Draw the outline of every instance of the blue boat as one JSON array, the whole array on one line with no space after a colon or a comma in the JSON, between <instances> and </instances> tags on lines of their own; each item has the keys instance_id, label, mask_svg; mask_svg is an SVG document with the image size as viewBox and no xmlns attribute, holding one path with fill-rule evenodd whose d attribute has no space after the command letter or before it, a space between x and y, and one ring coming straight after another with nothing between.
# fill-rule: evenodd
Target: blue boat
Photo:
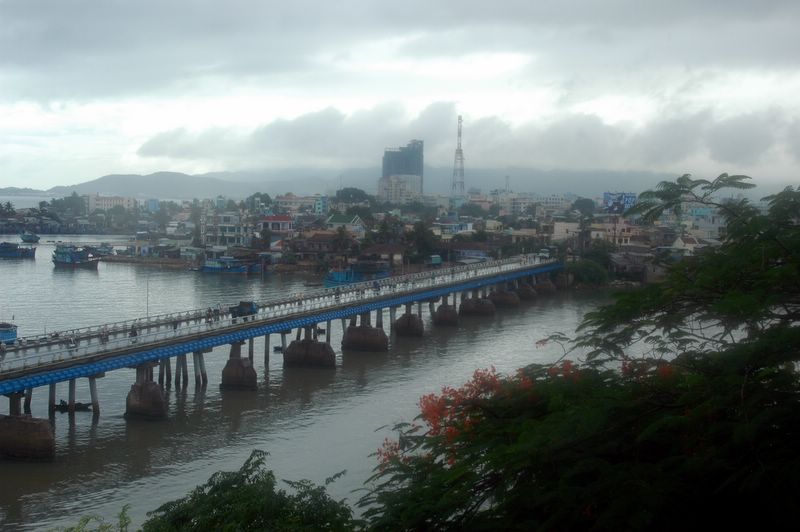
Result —
<instances>
[{"instance_id":1,"label":"blue boat","mask_svg":"<svg viewBox=\"0 0 800 532\"><path fill-rule=\"evenodd\" d=\"M0 245L0 258L10 258L14 259L21 258L35 258L35 254L36 248L32 247L24 247L16 243L2 242Z\"/></svg>"},{"instance_id":2,"label":"blue boat","mask_svg":"<svg viewBox=\"0 0 800 532\"><path fill-rule=\"evenodd\" d=\"M324 286L328 288L369 281L384 279L390 276L391 270L388 261L364 260L359 260L348 267L344 269L333 269L329 271L324 280Z\"/></svg>"},{"instance_id":3,"label":"blue boat","mask_svg":"<svg viewBox=\"0 0 800 532\"><path fill-rule=\"evenodd\" d=\"M40 237L34 233L27 231L20 234L20 239L25 243L39 243Z\"/></svg>"},{"instance_id":4,"label":"blue boat","mask_svg":"<svg viewBox=\"0 0 800 532\"><path fill-rule=\"evenodd\" d=\"M0 342L7 344L12 344L16 341L17 335L17 326L11 323L5 322L0 322Z\"/></svg>"},{"instance_id":5,"label":"blue boat","mask_svg":"<svg viewBox=\"0 0 800 532\"><path fill-rule=\"evenodd\" d=\"M247 262L243 260L228 256L223 256L216 258L206 258L203 265L199 270L204 273L242 274L256 274L261 273L261 264L257 262Z\"/></svg>"},{"instance_id":6,"label":"blue boat","mask_svg":"<svg viewBox=\"0 0 800 532\"><path fill-rule=\"evenodd\" d=\"M94 255L84 248L71 244L57 244L56 248L53 252L52 257L53 263L58 267L76 268L97 269L100 258Z\"/></svg>"}]
</instances>

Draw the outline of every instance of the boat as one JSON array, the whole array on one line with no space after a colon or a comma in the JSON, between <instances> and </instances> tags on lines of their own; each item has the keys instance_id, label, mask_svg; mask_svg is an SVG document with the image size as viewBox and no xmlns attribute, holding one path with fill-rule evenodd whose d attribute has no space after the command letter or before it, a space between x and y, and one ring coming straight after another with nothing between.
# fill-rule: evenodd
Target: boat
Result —
<instances>
[{"instance_id":1,"label":"boat","mask_svg":"<svg viewBox=\"0 0 800 532\"><path fill-rule=\"evenodd\" d=\"M69 412L69 403L61 399L58 404L54 404L53 407L54 410L61 413ZM74 405L74 411L91 411L92 407L91 403L75 402Z\"/></svg>"},{"instance_id":2,"label":"boat","mask_svg":"<svg viewBox=\"0 0 800 532\"><path fill-rule=\"evenodd\" d=\"M84 245L83 247L93 255L99 257L109 256L114 254L114 250L113 246L107 243L101 243L98 245Z\"/></svg>"},{"instance_id":3,"label":"boat","mask_svg":"<svg viewBox=\"0 0 800 532\"><path fill-rule=\"evenodd\" d=\"M324 286L328 288L388 278L391 270L388 261L378 260L359 260L344 269L333 269L329 271L324 280Z\"/></svg>"},{"instance_id":4,"label":"boat","mask_svg":"<svg viewBox=\"0 0 800 532\"><path fill-rule=\"evenodd\" d=\"M39 243L40 237L34 233L27 231L20 234L20 239L25 243Z\"/></svg>"},{"instance_id":5,"label":"boat","mask_svg":"<svg viewBox=\"0 0 800 532\"><path fill-rule=\"evenodd\" d=\"M0 343L7 344L12 344L16 341L17 337L17 326L12 323L6 322L0 322Z\"/></svg>"},{"instance_id":6,"label":"boat","mask_svg":"<svg viewBox=\"0 0 800 532\"><path fill-rule=\"evenodd\" d=\"M229 256L224 256L216 258L206 258L203 264L198 270L204 273L243 274L256 274L261 273L261 264L258 262L251 262Z\"/></svg>"},{"instance_id":7,"label":"boat","mask_svg":"<svg viewBox=\"0 0 800 532\"><path fill-rule=\"evenodd\" d=\"M52 257L53 262L57 267L78 268L97 269L100 258L89 252L86 248L77 246L72 244L57 244L56 248L53 252Z\"/></svg>"},{"instance_id":8,"label":"boat","mask_svg":"<svg viewBox=\"0 0 800 532\"><path fill-rule=\"evenodd\" d=\"M36 247L29 247L21 246L17 243L5 242L0 242L0 258L35 258Z\"/></svg>"}]
</instances>

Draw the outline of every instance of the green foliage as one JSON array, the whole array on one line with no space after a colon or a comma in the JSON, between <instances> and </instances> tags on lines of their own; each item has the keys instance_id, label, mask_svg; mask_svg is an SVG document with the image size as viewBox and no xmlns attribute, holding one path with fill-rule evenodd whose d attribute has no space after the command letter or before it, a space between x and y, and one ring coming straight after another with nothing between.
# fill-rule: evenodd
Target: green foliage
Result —
<instances>
[{"instance_id":1,"label":"green foliage","mask_svg":"<svg viewBox=\"0 0 800 532\"><path fill-rule=\"evenodd\" d=\"M75 526L69 527L62 527L55 529L60 532L127 532L131 520L127 513L131 505L125 505L121 511L117 516L117 523L110 523L100 516L92 515L82 517Z\"/></svg>"},{"instance_id":2,"label":"green foliage","mask_svg":"<svg viewBox=\"0 0 800 532\"><path fill-rule=\"evenodd\" d=\"M486 210L485 212L480 205L473 203L466 203L460 206L457 213L461 216L468 216L478 218L482 218L488 215Z\"/></svg>"},{"instance_id":3,"label":"green foliage","mask_svg":"<svg viewBox=\"0 0 800 532\"><path fill-rule=\"evenodd\" d=\"M580 198L572 203L572 209L580 212L583 217L592 217L595 211L595 204L593 200L586 198Z\"/></svg>"},{"instance_id":4,"label":"green foliage","mask_svg":"<svg viewBox=\"0 0 800 532\"><path fill-rule=\"evenodd\" d=\"M288 482L294 493L290 494L278 488L273 472L265 468L266 452L254 451L238 472L219 472L184 498L165 504L150 514L143 527L144 532L157 531L265 530L352 530L356 525L350 509L344 502L331 499L324 487L316 486L308 481ZM326 485L335 480L337 476L327 480Z\"/></svg>"},{"instance_id":5,"label":"green foliage","mask_svg":"<svg viewBox=\"0 0 800 532\"><path fill-rule=\"evenodd\" d=\"M12 203L8 201L0 205L0 217L10 217L15 215L16 213Z\"/></svg>"},{"instance_id":6,"label":"green foliage","mask_svg":"<svg viewBox=\"0 0 800 532\"><path fill-rule=\"evenodd\" d=\"M593 261L608 269L611 263L611 253L615 251L616 247L612 242L600 239L594 239L588 245L583 254L583 258L589 260Z\"/></svg>"},{"instance_id":7,"label":"green foliage","mask_svg":"<svg viewBox=\"0 0 800 532\"><path fill-rule=\"evenodd\" d=\"M351 215L357 215L363 220L367 227L371 227L374 223L374 218L370 207L358 206L351 206L346 209L346 214Z\"/></svg>"},{"instance_id":8,"label":"green foliage","mask_svg":"<svg viewBox=\"0 0 800 532\"><path fill-rule=\"evenodd\" d=\"M346 187L336 191L336 199L341 202L348 203L356 203L367 202L370 200L370 196L363 190L355 187Z\"/></svg>"},{"instance_id":9,"label":"green foliage","mask_svg":"<svg viewBox=\"0 0 800 532\"><path fill-rule=\"evenodd\" d=\"M423 222L417 222L409 233L406 234L406 240L409 245L412 246L415 252L415 260L421 260L435 250L435 237L428 225Z\"/></svg>"},{"instance_id":10,"label":"green foliage","mask_svg":"<svg viewBox=\"0 0 800 532\"><path fill-rule=\"evenodd\" d=\"M398 425L399 441L384 443L370 492L361 501L372 527L379 530L451 529L604 530L651 529L774 529L792 521L800 471L800 455L795 451L800 437L800 259L800 190L789 188L769 199L769 212L762 214L745 202L721 204L712 196L724 187L744 188L743 176L722 176L713 182L690 180L687 175L646 195L636 214L655 219L668 208L679 213L682 199L717 207L728 216L728 235L722 247L676 263L661 284L618 295L616 302L586 316L576 343L587 360L581 367L567 360L549 368L532 365L513 378L495 379L477 373L471 384L420 400L421 424Z\"/></svg>"},{"instance_id":11,"label":"green foliage","mask_svg":"<svg viewBox=\"0 0 800 532\"><path fill-rule=\"evenodd\" d=\"M599 286L607 284L608 280L608 270L596 261L584 259L573 263L569 263L566 268L566 272L574 274L575 283L579 283Z\"/></svg>"}]
</instances>

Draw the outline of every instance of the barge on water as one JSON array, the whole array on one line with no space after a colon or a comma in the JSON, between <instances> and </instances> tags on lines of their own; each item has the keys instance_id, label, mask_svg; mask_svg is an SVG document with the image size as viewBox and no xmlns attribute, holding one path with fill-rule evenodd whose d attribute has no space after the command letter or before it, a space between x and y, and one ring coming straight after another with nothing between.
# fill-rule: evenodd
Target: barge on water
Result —
<instances>
[{"instance_id":1,"label":"barge on water","mask_svg":"<svg viewBox=\"0 0 800 532\"><path fill-rule=\"evenodd\" d=\"M31 247L21 246L17 243L5 242L0 242L0 258L10 258L14 259L21 258L35 258L36 247Z\"/></svg>"},{"instance_id":2,"label":"barge on water","mask_svg":"<svg viewBox=\"0 0 800 532\"><path fill-rule=\"evenodd\" d=\"M89 252L86 248L77 246L73 244L57 244L52 256L52 261L56 267L93 269L97 269L100 258Z\"/></svg>"}]
</instances>

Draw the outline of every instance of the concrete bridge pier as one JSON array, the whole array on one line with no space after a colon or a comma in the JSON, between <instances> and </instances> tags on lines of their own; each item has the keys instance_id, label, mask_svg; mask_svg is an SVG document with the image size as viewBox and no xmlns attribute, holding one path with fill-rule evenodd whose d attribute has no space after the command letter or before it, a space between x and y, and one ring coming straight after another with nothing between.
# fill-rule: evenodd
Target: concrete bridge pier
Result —
<instances>
[{"instance_id":1,"label":"concrete bridge pier","mask_svg":"<svg viewBox=\"0 0 800 532\"><path fill-rule=\"evenodd\" d=\"M287 344L286 340L287 332L283 331L279 334L281 334L281 348L282 352L286 350L287 348ZM291 332L290 330L289 333Z\"/></svg>"},{"instance_id":2,"label":"concrete bridge pier","mask_svg":"<svg viewBox=\"0 0 800 532\"><path fill-rule=\"evenodd\" d=\"M161 419L166 417L167 413L167 403L161 387L152 380L152 363L149 362L136 367L136 382L132 385L130 390L126 399L126 407L125 418Z\"/></svg>"},{"instance_id":3,"label":"concrete bridge pier","mask_svg":"<svg viewBox=\"0 0 800 532\"><path fill-rule=\"evenodd\" d=\"M475 298L464 299L463 298L458 312L460 316L493 316L496 311L494 303L489 298Z\"/></svg>"},{"instance_id":4,"label":"concrete bridge pier","mask_svg":"<svg viewBox=\"0 0 800 532\"><path fill-rule=\"evenodd\" d=\"M520 298L517 292L506 290L503 282L497 285L497 288L490 294L489 298L496 307L509 308L514 308L520 306Z\"/></svg>"},{"instance_id":5,"label":"concrete bridge pier","mask_svg":"<svg viewBox=\"0 0 800 532\"><path fill-rule=\"evenodd\" d=\"M543 295L548 295L556 292L556 288L555 284L551 281L548 274L540 274L534 277L536 280L535 288L538 294Z\"/></svg>"},{"instance_id":6,"label":"concrete bridge pier","mask_svg":"<svg viewBox=\"0 0 800 532\"><path fill-rule=\"evenodd\" d=\"M518 288L517 286L516 292L520 300L532 300L536 298L537 294L536 290L529 284L523 281L518 283Z\"/></svg>"},{"instance_id":7,"label":"concrete bridge pier","mask_svg":"<svg viewBox=\"0 0 800 532\"><path fill-rule=\"evenodd\" d=\"M229 358L222 372L222 380L220 386L221 389L248 389L253 390L257 389L257 375L250 358L241 358L241 347L244 342L234 342L231 345Z\"/></svg>"},{"instance_id":8,"label":"concrete bridge pier","mask_svg":"<svg viewBox=\"0 0 800 532\"><path fill-rule=\"evenodd\" d=\"M317 338L317 324L312 327L305 327L305 334L303 339L293 341L289 347L283 352L284 367L326 367L335 368L335 354L331 345L327 342L319 342Z\"/></svg>"},{"instance_id":9,"label":"concrete bridge pier","mask_svg":"<svg viewBox=\"0 0 800 532\"><path fill-rule=\"evenodd\" d=\"M406 304L405 313L397 319L394 323L395 334L400 337L421 337L424 333L424 325L421 316L421 302L419 302L417 306L417 314L413 314L413 304Z\"/></svg>"},{"instance_id":10,"label":"concrete bridge pier","mask_svg":"<svg viewBox=\"0 0 800 532\"><path fill-rule=\"evenodd\" d=\"M270 355L270 334L266 334L264 337L264 365L265 371L269 371Z\"/></svg>"},{"instance_id":11,"label":"concrete bridge pier","mask_svg":"<svg viewBox=\"0 0 800 532\"><path fill-rule=\"evenodd\" d=\"M382 327L372 327L370 320L370 312L361 313L360 325L356 325L356 316L352 317L349 325L345 331L342 341L342 348L347 349L361 351L388 351L388 338Z\"/></svg>"},{"instance_id":12,"label":"concrete bridge pier","mask_svg":"<svg viewBox=\"0 0 800 532\"><path fill-rule=\"evenodd\" d=\"M50 461L54 459L55 451L55 440L52 425L49 420L30 417L21 413L21 401L24 395L16 392L8 395L9 401L9 415L0 415L0 456L17 459L40 461Z\"/></svg>"},{"instance_id":13,"label":"concrete bridge pier","mask_svg":"<svg viewBox=\"0 0 800 532\"><path fill-rule=\"evenodd\" d=\"M459 318L458 312L455 306L448 303L448 299L445 295L443 302L432 314L432 320L434 325L439 326L458 326Z\"/></svg>"},{"instance_id":14,"label":"concrete bridge pier","mask_svg":"<svg viewBox=\"0 0 800 532\"><path fill-rule=\"evenodd\" d=\"M248 357L251 363L251 365L254 361L254 338L249 338L248 341Z\"/></svg>"},{"instance_id":15,"label":"concrete bridge pier","mask_svg":"<svg viewBox=\"0 0 800 532\"><path fill-rule=\"evenodd\" d=\"M397 307L390 307L389 309L390 327L390 335L394 336L395 334L395 329L396 313Z\"/></svg>"}]
</instances>

